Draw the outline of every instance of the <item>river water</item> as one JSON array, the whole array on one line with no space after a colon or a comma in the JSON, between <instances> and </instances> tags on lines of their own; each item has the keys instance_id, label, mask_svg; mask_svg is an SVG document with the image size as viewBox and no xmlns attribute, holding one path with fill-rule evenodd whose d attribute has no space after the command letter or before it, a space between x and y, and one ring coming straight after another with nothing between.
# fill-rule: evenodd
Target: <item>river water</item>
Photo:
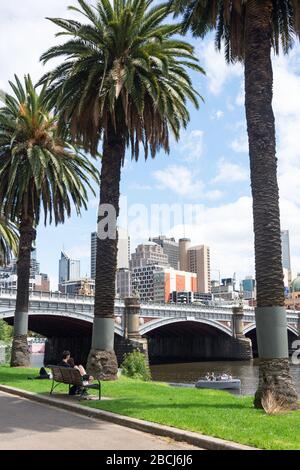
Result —
<instances>
[{"instance_id":1,"label":"river water","mask_svg":"<svg viewBox=\"0 0 300 470\"><path fill-rule=\"evenodd\" d=\"M231 392L246 395L253 395L257 389L258 381L258 369L257 360L248 361L226 361L204 362L182 363L153 365L151 366L152 378L155 381L188 383L195 383L200 377L204 377L207 372L212 372L216 375L223 373L231 374L233 378L239 378L241 381L241 390ZM295 381L298 392L300 396L300 365L291 365L291 371Z\"/></svg>"},{"instance_id":2,"label":"river water","mask_svg":"<svg viewBox=\"0 0 300 470\"><path fill-rule=\"evenodd\" d=\"M239 378L241 381L241 391L232 391L232 393L247 395L253 395L257 389L258 379L258 370L257 359L249 361L220 361L202 362L180 363L167 364L151 365L152 380L166 382L189 383L195 383L200 377L204 377L207 372L212 372L216 375L224 373L230 374L234 378ZM298 392L300 396L300 365L291 365L291 370ZM39 368L43 365L44 354L31 354L31 366Z\"/></svg>"}]
</instances>

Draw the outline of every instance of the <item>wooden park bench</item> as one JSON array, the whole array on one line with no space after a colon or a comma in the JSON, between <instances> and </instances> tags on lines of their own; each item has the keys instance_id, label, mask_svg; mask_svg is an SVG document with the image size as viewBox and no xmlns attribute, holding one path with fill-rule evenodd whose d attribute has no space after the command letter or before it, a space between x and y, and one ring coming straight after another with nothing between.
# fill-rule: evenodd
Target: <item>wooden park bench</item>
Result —
<instances>
[{"instance_id":1,"label":"wooden park bench","mask_svg":"<svg viewBox=\"0 0 300 470\"><path fill-rule=\"evenodd\" d=\"M49 365L48 367L51 369L52 375L52 384L50 394L52 394L55 388L61 383L68 384L69 386L69 393L71 386L75 386L80 387L81 392L79 397L82 398L84 394L84 389L97 389L99 393L99 400L101 400L101 384L99 380L97 380L98 384L90 384L84 385L83 382L85 382L78 369L58 366Z\"/></svg>"}]
</instances>

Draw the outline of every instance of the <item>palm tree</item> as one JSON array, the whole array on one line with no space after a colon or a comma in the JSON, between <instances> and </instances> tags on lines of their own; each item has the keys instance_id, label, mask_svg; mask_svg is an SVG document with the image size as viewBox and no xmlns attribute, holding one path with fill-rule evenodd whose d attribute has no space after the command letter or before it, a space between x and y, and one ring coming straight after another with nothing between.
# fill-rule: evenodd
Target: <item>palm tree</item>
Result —
<instances>
[{"instance_id":1,"label":"palm tree","mask_svg":"<svg viewBox=\"0 0 300 470\"><path fill-rule=\"evenodd\" d=\"M203 37L211 30L216 29L216 45L219 50L224 43L226 60L230 62L243 61L245 66L245 100L250 160L255 242L255 259L257 290L256 324L260 363L260 379L254 402L256 407L262 407L262 399L268 390L275 394L276 398L288 407L294 407L297 403L297 395L289 370L286 315L284 304L283 270L282 268L279 200L275 135L275 124L272 106L272 94L273 76L271 58L271 49L279 53L281 43L283 52L287 53L292 46L294 37L300 33L300 0L171 0L171 8L178 14L183 14L183 29L185 33L189 28L194 36Z\"/></svg>"},{"instance_id":2,"label":"palm tree","mask_svg":"<svg viewBox=\"0 0 300 470\"><path fill-rule=\"evenodd\" d=\"M11 254L12 252L15 256L17 254L18 238L16 227L10 222L5 220L4 218L0 216L0 266L5 265L10 262Z\"/></svg>"},{"instance_id":3,"label":"palm tree","mask_svg":"<svg viewBox=\"0 0 300 470\"><path fill-rule=\"evenodd\" d=\"M170 129L178 140L181 126L186 127L190 117L186 105L187 98L198 108L198 97L187 72L187 68L202 72L193 53L193 48L187 43L174 37L179 31L180 25L164 23L169 11L166 4L153 7L153 0L115 0L112 5L109 0L99 0L94 8L83 0L78 0L79 7L69 7L85 16L86 25L74 20L56 19L50 20L63 30L59 33L71 36L68 41L47 51L41 58L44 63L53 58L65 56L65 61L42 79L51 82L48 93L50 103L56 106L60 113L62 126L67 122L74 138L83 142L84 148L92 154L96 153L101 137L103 142L96 270L95 311L92 346L89 358L89 370L92 375L110 378L116 378L117 364L113 349L115 281L118 237L116 224L119 213L119 204L121 169L124 162L126 149L130 146L132 158L138 160L141 146L147 159L149 151L153 159L159 150L169 151L169 135Z\"/></svg>"},{"instance_id":4,"label":"palm tree","mask_svg":"<svg viewBox=\"0 0 300 470\"><path fill-rule=\"evenodd\" d=\"M29 360L27 344L30 262L33 243L36 237L36 228L40 221L41 208L43 208L45 224L54 217L55 224L63 223L66 215L70 216L73 206L78 215L82 208L87 208L87 188L91 189L90 176L98 182L98 172L85 156L80 154L76 148L70 144L67 135L61 137L58 132L57 121L45 99L45 87L38 93L29 76L25 76L25 88L16 76L15 83L10 82L14 95L4 95L4 105L0 110L0 211L3 216L18 224L20 234L17 265L18 284L14 325L14 334L11 363L12 366L27 366Z\"/></svg>"}]
</instances>

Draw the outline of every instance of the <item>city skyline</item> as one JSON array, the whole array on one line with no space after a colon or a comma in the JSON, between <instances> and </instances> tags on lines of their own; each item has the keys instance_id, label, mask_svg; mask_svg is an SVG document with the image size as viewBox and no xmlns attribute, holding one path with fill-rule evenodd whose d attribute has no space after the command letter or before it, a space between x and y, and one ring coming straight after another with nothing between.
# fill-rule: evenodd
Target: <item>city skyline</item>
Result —
<instances>
[{"instance_id":1,"label":"city skyline","mask_svg":"<svg viewBox=\"0 0 300 470\"><path fill-rule=\"evenodd\" d=\"M93 242L93 236L97 233L93 231L90 235L90 239L88 263L89 267L85 274L83 272L81 268L81 259L74 260L74 258L70 252L66 250L60 250L61 255L65 253L68 259L73 261L79 262L79 267L80 275L75 280L84 279L93 279L92 273L93 271L92 265L93 263L92 259L93 255L93 246L95 242ZM151 243L156 244L161 247L158 243L152 242L152 239L158 239L166 236L162 235L152 238L151 240L147 239L143 240L134 247L130 242L131 238L129 233L125 229L121 228L122 234L127 234L126 242L128 241L127 247L131 246L130 255L128 266L123 265L117 268L120 269L127 269L130 267L131 255L135 255L137 248L141 245L148 245ZM233 271L232 276L228 276L218 269L209 269L212 273L209 277L211 281L219 281L228 277L236 276L237 271ZM180 240L186 240L189 242L189 246L188 250L201 247L204 245L195 246L191 239L174 239L174 242L178 243L178 250L180 250ZM247 273L244 276L239 274L236 278L237 283L243 281L243 279L251 278L255 278L254 273ZM295 279L299 271L300 273L300 268L297 270L291 269L292 276L291 280ZM192 272L187 266L184 270L184 266L180 267L180 262L178 262L178 270L189 272ZM56 285L51 282L51 290L57 290L59 282ZM287 234L288 239L289 241L289 230L284 229L280 232ZM292 266L291 256L288 263ZM125 249L125 242L123 247L121 244L120 246ZM287 268L286 267L283 261L283 268ZM57 262L59 265L59 258L57 258ZM120 240L125 241L125 237ZM288 241L289 250L291 248ZM35 258L37 251L35 248ZM208 247L209 253L210 251L210 247ZM124 257L120 258L124 260Z\"/></svg>"}]
</instances>

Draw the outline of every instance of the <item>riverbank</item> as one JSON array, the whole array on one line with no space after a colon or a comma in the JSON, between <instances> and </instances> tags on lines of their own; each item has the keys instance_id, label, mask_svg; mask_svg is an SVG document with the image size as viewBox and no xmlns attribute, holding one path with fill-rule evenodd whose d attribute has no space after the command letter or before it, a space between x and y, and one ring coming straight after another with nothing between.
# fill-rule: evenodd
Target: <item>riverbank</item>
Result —
<instances>
[{"instance_id":1,"label":"riverbank","mask_svg":"<svg viewBox=\"0 0 300 470\"><path fill-rule=\"evenodd\" d=\"M81 402L84 406L98 409L173 427L208 435L264 449L300 449L300 436L298 431L300 424L300 411L274 416L268 416L262 411L253 409L252 402L252 397L238 397L225 392L218 391L171 387L165 384L151 382L147 383L123 377L115 382L102 382L102 392L105 397L110 397L110 400ZM50 381L28 380L28 376L37 376L37 369L11 369L7 367L0 367L0 383L21 389L41 394L48 394L50 389ZM61 385L56 389L58 393L66 393L68 386Z\"/></svg>"}]
</instances>

